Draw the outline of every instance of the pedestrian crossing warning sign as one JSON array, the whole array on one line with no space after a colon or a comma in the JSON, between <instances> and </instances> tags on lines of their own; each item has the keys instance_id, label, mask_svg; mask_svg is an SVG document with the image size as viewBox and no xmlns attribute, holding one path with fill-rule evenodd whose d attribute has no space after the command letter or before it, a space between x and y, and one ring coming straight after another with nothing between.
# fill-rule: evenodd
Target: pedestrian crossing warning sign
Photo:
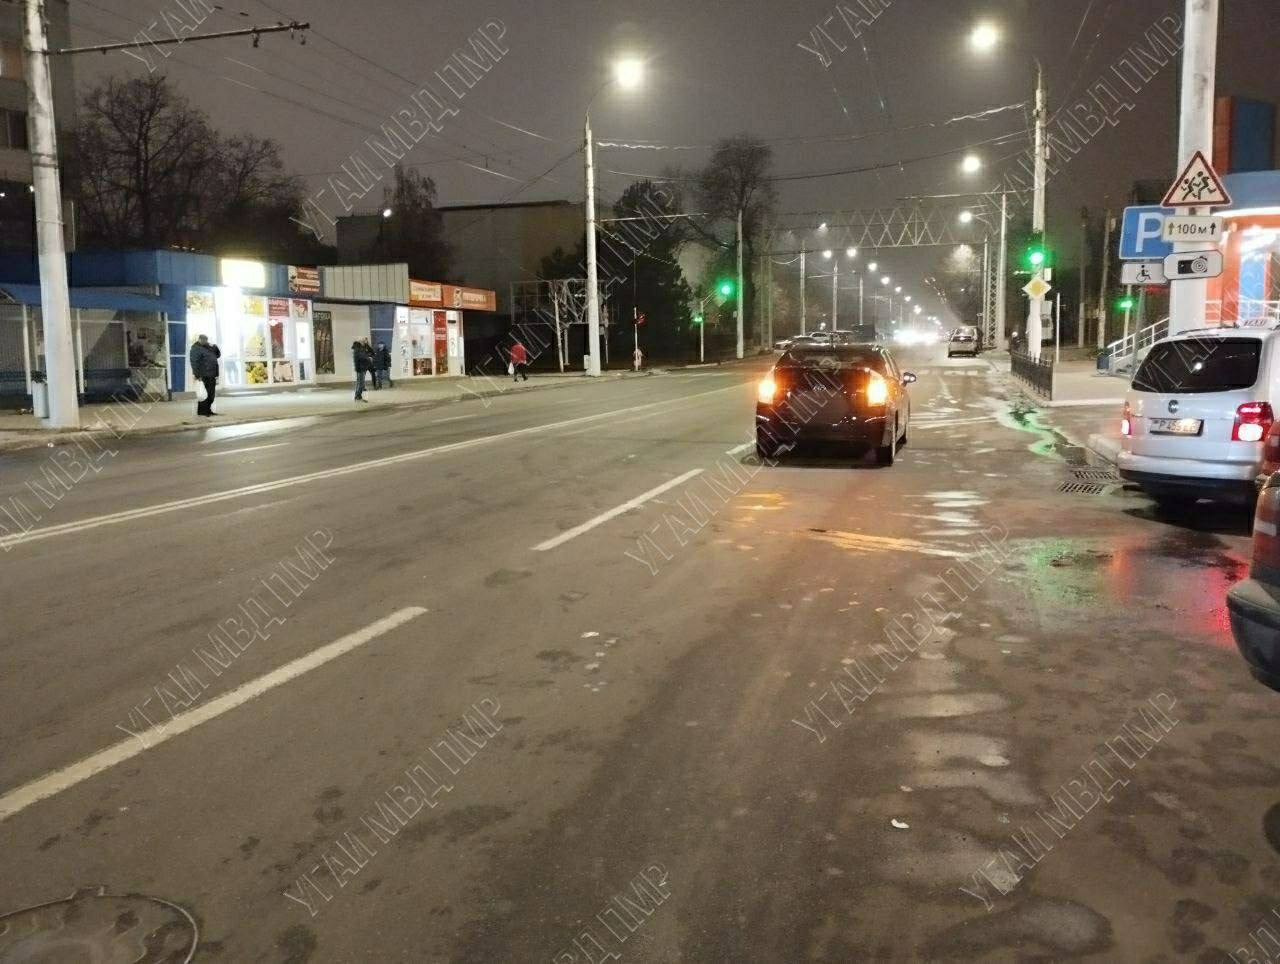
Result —
<instances>
[{"instance_id":1,"label":"pedestrian crossing warning sign","mask_svg":"<svg viewBox=\"0 0 1280 964\"><path fill-rule=\"evenodd\" d=\"M1197 151L1183 172L1170 189L1163 202L1164 207L1208 207L1227 206L1231 204L1231 199L1217 174L1202 151Z\"/></svg>"}]
</instances>

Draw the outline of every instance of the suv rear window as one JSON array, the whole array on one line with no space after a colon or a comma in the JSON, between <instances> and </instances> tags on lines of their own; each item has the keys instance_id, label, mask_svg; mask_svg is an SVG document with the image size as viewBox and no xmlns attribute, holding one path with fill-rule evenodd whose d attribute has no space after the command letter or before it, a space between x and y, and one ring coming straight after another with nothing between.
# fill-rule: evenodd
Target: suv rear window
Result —
<instances>
[{"instance_id":1,"label":"suv rear window","mask_svg":"<svg viewBox=\"0 0 1280 964\"><path fill-rule=\"evenodd\" d=\"M1186 394L1218 392L1244 389L1253 386L1257 381L1262 342L1258 339L1242 338L1213 338L1209 339L1189 339L1157 343L1139 368L1133 382L1133 389L1140 391L1167 394L1173 393Z\"/></svg>"}]
</instances>

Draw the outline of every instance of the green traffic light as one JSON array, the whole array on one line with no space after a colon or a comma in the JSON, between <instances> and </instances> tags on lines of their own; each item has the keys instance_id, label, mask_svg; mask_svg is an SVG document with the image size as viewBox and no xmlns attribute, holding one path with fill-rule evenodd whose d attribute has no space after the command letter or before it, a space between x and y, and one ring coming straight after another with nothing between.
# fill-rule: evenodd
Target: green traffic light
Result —
<instances>
[{"instance_id":1,"label":"green traffic light","mask_svg":"<svg viewBox=\"0 0 1280 964\"><path fill-rule=\"evenodd\" d=\"M1029 254L1028 258L1030 263L1034 267L1040 267L1045 263L1046 257L1045 252L1040 249L1033 249Z\"/></svg>"},{"instance_id":2,"label":"green traffic light","mask_svg":"<svg viewBox=\"0 0 1280 964\"><path fill-rule=\"evenodd\" d=\"M695 325L699 325L703 324L704 320L704 316L700 313L694 316L693 320Z\"/></svg>"},{"instance_id":3,"label":"green traffic light","mask_svg":"<svg viewBox=\"0 0 1280 964\"><path fill-rule=\"evenodd\" d=\"M1131 297L1125 297L1118 300L1117 307L1123 311L1130 311L1135 305L1135 300Z\"/></svg>"},{"instance_id":4,"label":"green traffic light","mask_svg":"<svg viewBox=\"0 0 1280 964\"><path fill-rule=\"evenodd\" d=\"M734 284L730 281L723 281L719 286L719 293L726 298L730 296L734 293Z\"/></svg>"}]
</instances>

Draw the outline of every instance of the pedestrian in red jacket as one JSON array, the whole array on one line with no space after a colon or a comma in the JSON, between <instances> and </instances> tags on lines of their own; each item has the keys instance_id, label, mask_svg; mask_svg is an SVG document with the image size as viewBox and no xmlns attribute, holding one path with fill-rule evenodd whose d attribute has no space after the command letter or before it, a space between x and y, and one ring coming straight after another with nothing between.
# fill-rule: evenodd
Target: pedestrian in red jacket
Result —
<instances>
[{"instance_id":1,"label":"pedestrian in red jacket","mask_svg":"<svg viewBox=\"0 0 1280 964\"><path fill-rule=\"evenodd\" d=\"M510 347L510 355L511 373L515 382L523 378L527 383L528 379L527 372L528 356L526 348L518 340Z\"/></svg>"}]
</instances>

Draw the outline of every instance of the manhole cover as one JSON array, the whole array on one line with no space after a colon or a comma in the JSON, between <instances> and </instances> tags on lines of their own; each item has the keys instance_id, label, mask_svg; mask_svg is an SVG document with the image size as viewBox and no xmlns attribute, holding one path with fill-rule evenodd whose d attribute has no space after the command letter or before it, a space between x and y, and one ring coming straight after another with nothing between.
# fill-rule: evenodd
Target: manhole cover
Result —
<instances>
[{"instance_id":1,"label":"manhole cover","mask_svg":"<svg viewBox=\"0 0 1280 964\"><path fill-rule=\"evenodd\" d=\"M1080 481L1089 481L1110 482L1117 483L1121 481L1119 477L1111 470L1107 469L1072 469L1071 473L1074 479Z\"/></svg>"},{"instance_id":2,"label":"manhole cover","mask_svg":"<svg viewBox=\"0 0 1280 964\"><path fill-rule=\"evenodd\" d=\"M1101 495L1105 493L1107 487L1101 484L1092 482L1066 482L1061 485L1059 491L1065 494L1090 495Z\"/></svg>"},{"instance_id":3,"label":"manhole cover","mask_svg":"<svg viewBox=\"0 0 1280 964\"><path fill-rule=\"evenodd\" d=\"M198 940L198 927L190 914L175 903L141 895L110 895L102 887L77 891L69 897L0 916L0 964L62 964L66 962L91 962L95 964L186 964L193 959Z\"/></svg>"}]
</instances>

